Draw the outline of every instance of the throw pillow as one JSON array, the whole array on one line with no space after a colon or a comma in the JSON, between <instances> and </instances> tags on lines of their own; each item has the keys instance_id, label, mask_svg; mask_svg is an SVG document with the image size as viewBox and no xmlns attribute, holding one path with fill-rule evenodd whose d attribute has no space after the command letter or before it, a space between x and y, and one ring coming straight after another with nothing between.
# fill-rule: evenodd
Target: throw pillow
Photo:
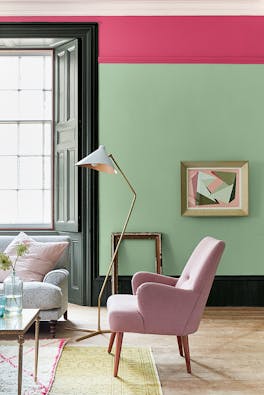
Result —
<instances>
[{"instance_id":1,"label":"throw pillow","mask_svg":"<svg viewBox=\"0 0 264 395\"><path fill-rule=\"evenodd\" d=\"M16 264L16 274L24 281L42 281L44 277L49 271L53 269L64 251L67 247L69 243L65 241L59 242L40 242L36 241L25 233L24 232L20 232L7 247L4 252L9 255L11 259L15 259L16 253L16 246L22 242L26 242L29 248L27 253L23 256L19 258ZM9 275L10 271L4 271L0 270L0 282Z\"/></svg>"}]
</instances>

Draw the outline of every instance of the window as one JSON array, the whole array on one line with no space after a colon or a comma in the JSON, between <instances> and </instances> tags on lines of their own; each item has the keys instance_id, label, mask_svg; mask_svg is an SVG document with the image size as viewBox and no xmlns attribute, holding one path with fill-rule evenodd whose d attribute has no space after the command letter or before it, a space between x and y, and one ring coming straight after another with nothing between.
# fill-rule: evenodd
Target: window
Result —
<instances>
[{"instance_id":1,"label":"window","mask_svg":"<svg viewBox=\"0 0 264 395\"><path fill-rule=\"evenodd\" d=\"M76 162L98 146L98 35L96 23L53 22L20 22L16 23L2 22L0 32L0 56L17 57L21 56L21 60L13 60L14 66L0 66L0 156L5 155L4 169L8 170L5 175L1 167L0 186L0 233L6 233L6 228L16 232L21 229L43 229L42 234L58 233L62 232L70 235L71 239L69 295L71 302L82 304L90 304L97 303L98 261L98 181L96 172L85 172L75 166ZM10 74L14 75L12 67L18 69L18 64L22 59L26 62L31 57L39 66L24 67L17 73L15 78L11 78ZM33 166L24 167L25 173L21 173L22 155L40 162L38 172ZM10 159L16 159L14 185L10 186L11 178L11 167L7 164ZM22 178L29 182L28 172L33 167L35 179L31 180L31 185L22 185L21 175L26 175ZM19 200L21 193L38 194L34 199L26 198ZM36 78L36 68L41 71L41 78ZM37 152L20 151L38 148ZM31 143L27 144L24 134L29 137ZM11 105L8 110L6 105L8 97ZM25 68L27 73L22 80L22 72ZM91 290L95 282L95 297ZM29 111L34 110L34 115L29 117ZM22 203L28 206L21 210ZM3 198L4 194L9 194L9 198ZM32 90L31 102L28 97ZM8 76L10 86L6 86ZM10 195L15 196L12 203ZM3 141L6 148L1 148ZM13 132L14 138L9 137ZM12 86L15 80L17 85Z\"/></svg>"},{"instance_id":2,"label":"window","mask_svg":"<svg viewBox=\"0 0 264 395\"><path fill-rule=\"evenodd\" d=\"M1 170L0 185L0 228L51 228L53 207L52 200L53 193L52 160L52 112L53 56L51 50L29 50L25 51L11 50L0 51L0 166Z\"/></svg>"}]
</instances>

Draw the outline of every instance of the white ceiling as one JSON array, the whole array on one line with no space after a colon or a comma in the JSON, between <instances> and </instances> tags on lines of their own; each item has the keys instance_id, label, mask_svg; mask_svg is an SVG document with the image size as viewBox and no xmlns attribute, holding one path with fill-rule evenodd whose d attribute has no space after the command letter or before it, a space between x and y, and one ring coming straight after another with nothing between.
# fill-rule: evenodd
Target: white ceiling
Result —
<instances>
[{"instance_id":1,"label":"white ceiling","mask_svg":"<svg viewBox=\"0 0 264 395\"><path fill-rule=\"evenodd\" d=\"M264 0L159 0L65 0L31 0L27 1L21 0L0 0L0 16L39 16L43 15L48 16L54 15L55 16L79 16L89 16L130 15L224 15L264 15Z\"/></svg>"}]
</instances>

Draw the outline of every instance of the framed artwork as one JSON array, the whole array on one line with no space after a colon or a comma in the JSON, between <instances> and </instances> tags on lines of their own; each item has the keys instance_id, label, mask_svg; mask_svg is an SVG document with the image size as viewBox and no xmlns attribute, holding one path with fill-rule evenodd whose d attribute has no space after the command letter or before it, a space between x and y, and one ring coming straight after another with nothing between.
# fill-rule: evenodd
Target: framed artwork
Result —
<instances>
[{"instance_id":1,"label":"framed artwork","mask_svg":"<svg viewBox=\"0 0 264 395\"><path fill-rule=\"evenodd\" d=\"M248 161L207 161L187 162L181 162L181 214L185 216L248 216Z\"/></svg>"}]
</instances>

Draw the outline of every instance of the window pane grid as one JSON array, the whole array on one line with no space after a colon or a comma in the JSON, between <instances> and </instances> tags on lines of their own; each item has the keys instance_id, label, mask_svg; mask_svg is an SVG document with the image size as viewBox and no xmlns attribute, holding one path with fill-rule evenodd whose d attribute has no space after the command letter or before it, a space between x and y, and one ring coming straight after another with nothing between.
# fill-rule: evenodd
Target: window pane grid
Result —
<instances>
[{"instance_id":1,"label":"window pane grid","mask_svg":"<svg viewBox=\"0 0 264 395\"><path fill-rule=\"evenodd\" d=\"M10 62L12 69L12 78L0 85L0 163L6 171L0 179L1 206L0 211L0 226L9 228L21 226L30 227L41 227L46 228L51 226L52 222L52 133L52 59L51 55L17 56L0 56L0 70L7 70Z\"/></svg>"}]
</instances>

